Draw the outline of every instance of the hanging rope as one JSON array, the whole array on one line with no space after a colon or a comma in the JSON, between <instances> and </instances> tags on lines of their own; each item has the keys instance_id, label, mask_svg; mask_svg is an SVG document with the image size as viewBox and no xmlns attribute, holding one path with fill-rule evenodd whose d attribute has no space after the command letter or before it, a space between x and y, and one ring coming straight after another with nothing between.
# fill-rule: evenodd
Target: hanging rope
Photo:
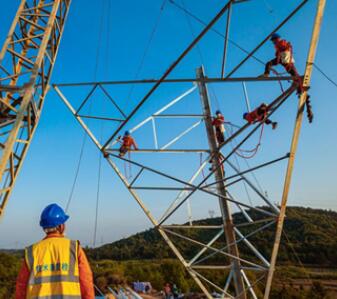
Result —
<instances>
[{"instance_id":1,"label":"hanging rope","mask_svg":"<svg viewBox=\"0 0 337 299\"><path fill-rule=\"evenodd\" d=\"M287 72L280 73L275 70L276 69L271 68L271 71L278 77L279 77L283 75L287 74ZM283 94L284 90L283 85L281 80L278 80L278 82L280 86L280 88Z\"/></svg>"},{"instance_id":2,"label":"hanging rope","mask_svg":"<svg viewBox=\"0 0 337 299\"><path fill-rule=\"evenodd\" d=\"M73 198L73 196L77 181L80 170L81 167L84 150L87 138L87 134L85 131L83 134L82 143L81 147L78 161L75 173L75 178L74 176L73 182L69 196L67 201L65 210L66 212L69 210L70 204Z\"/></svg>"},{"instance_id":3,"label":"hanging rope","mask_svg":"<svg viewBox=\"0 0 337 299\"><path fill-rule=\"evenodd\" d=\"M143 67L149 50L156 33L159 26L160 20L166 4L167 0L163 0L159 13L155 22L148 41L146 45L142 56L138 67L136 71L134 79L137 80ZM127 98L127 103L129 103L129 101L133 92L135 86L136 85L132 84L129 91Z\"/></svg>"},{"instance_id":4,"label":"hanging rope","mask_svg":"<svg viewBox=\"0 0 337 299\"><path fill-rule=\"evenodd\" d=\"M102 10L101 15L99 29L98 39L96 53L96 60L94 72L94 81L96 81L98 73L99 65L99 60L101 52L102 44L103 31L105 14L105 2L103 2L102 6Z\"/></svg>"},{"instance_id":5,"label":"hanging rope","mask_svg":"<svg viewBox=\"0 0 337 299\"><path fill-rule=\"evenodd\" d=\"M337 83L326 74L322 69L318 67L316 63L313 63L313 65L316 69L317 70L331 83L336 87L337 87Z\"/></svg>"},{"instance_id":6,"label":"hanging rope","mask_svg":"<svg viewBox=\"0 0 337 299\"><path fill-rule=\"evenodd\" d=\"M247 149L237 149L235 153L240 157L246 159L250 159L254 157L257 153L261 145L264 129L264 124L265 126L264 122L261 126L258 143L257 144L253 149L245 150ZM233 131L231 127L231 134L233 134ZM247 154L249 155L245 155L245 153Z\"/></svg>"},{"instance_id":7,"label":"hanging rope","mask_svg":"<svg viewBox=\"0 0 337 299\"><path fill-rule=\"evenodd\" d=\"M132 166L130 162L128 162L129 170L129 179L133 178L132 177ZM128 158L131 162L131 155L129 151L128 154Z\"/></svg>"},{"instance_id":8,"label":"hanging rope","mask_svg":"<svg viewBox=\"0 0 337 299\"><path fill-rule=\"evenodd\" d=\"M265 0L263 0L264 3L267 9L270 14L273 14L274 10L270 4Z\"/></svg>"},{"instance_id":9,"label":"hanging rope","mask_svg":"<svg viewBox=\"0 0 337 299\"><path fill-rule=\"evenodd\" d=\"M243 185L249 202L252 207L253 205L252 200L248 189L245 181L243 181ZM239 171L240 173L241 171L241 169L239 161L237 155L233 155L235 162ZM229 122L227 124L230 126L229 129L229 131L231 131L230 135L231 134L233 133L232 127L236 127L239 128L239 126L237 126ZM231 150L234 150L234 147L236 145L234 140L230 141ZM226 129L227 138L230 138L230 136ZM247 161L246 159L243 160ZM234 146L232 145L234 144ZM249 166L248 168L250 168Z\"/></svg>"},{"instance_id":10,"label":"hanging rope","mask_svg":"<svg viewBox=\"0 0 337 299\"><path fill-rule=\"evenodd\" d=\"M111 13L111 0L106 0L108 1L107 6L107 21L106 40L106 60L104 64L105 64L105 69L107 77L108 78L109 78L110 72L109 73L110 61L110 54L111 56L110 47L110 40L112 23L111 18L112 20Z\"/></svg>"},{"instance_id":11,"label":"hanging rope","mask_svg":"<svg viewBox=\"0 0 337 299\"><path fill-rule=\"evenodd\" d=\"M251 175L252 175L254 180L258 187L262 194L264 191L261 185L256 176L254 171L251 171ZM252 201L246 185L246 183L244 180L244 187L248 198L251 205L252 205ZM236 162L237 166L240 172L241 168L238 159L238 155L235 155L233 156ZM229 127L229 131L231 131L230 135L231 134L233 134L233 127L240 128L240 127L231 123L227 123L232 127ZM233 144L236 148L237 144L234 139L230 143L232 150L234 149ZM248 169L252 168L251 167L247 159L243 158L244 161ZM230 137L228 133L228 138Z\"/></svg>"},{"instance_id":12,"label":"hanging rope","mask_svg":"<svg viewBox=\"0 0 337 299\"><path fill-rule=\"evenodd\" d=\"M184 7L180 5L174 1L173 0L169 0L169 2L182 11L186 13L185 14L191 17L199 23L205 26L207 26L207 23L194 14L192 13ZM234 46L239 49L246 54L250 54L250 51L247 50L242 47L237 43L230 39L228 39L228 42L232 44ZM225 36L219 31L213 28L209 29L214 32L223 38L225 38ZM265 62L253 55L251 57L258 62L263 65L265 65Z\"/></svg>"},{"instance_id":13,"label":"hanging rope","mask_svg":"<svg viewBox=\"0 0 337 299\"><path fill-rule=\"evenodd\" d=\"M182 6L183 7L181 7L184 13L185 19L190 31L190 33L193 39L195 38L195 35L193 27L189 17L189 14L185 6L184 0L181 0ZM207 86L211 87L210 88L210 90L215 100L215 105L218 110L220 109L220 106L219 101L214 90L213 86L211 84ZM203 55L200 47L198 42L198 44L196 46L197 51L202 65L205 65ZM170 0L173 4L175 4L174 2Z\"/></svg>"},{"instance_id":14,"label":"hanging rope","mask_svg":"<svg viewBox=\"0 0 337 299\"><path fill-rule=\"evenodd\" d=\"M96 202L95 219L94 230L93 243L93 247L97 246L96 245L97 237L98 219L98 215L100 198L100 190L101 180L102 162L102 154L100 154L99 157L98 170L97 183Z\"/></svg>"},{"instance_id":15,"label":"hanging rope","mask_svg":"<svg viewBox=\"0 0 337 299\"><path fill-rule=\"evenodd\" d=\"M123 162L124 166L124 174L125 178L129 179L128 178L127 169L126 165L126 161Z\"/></svg>"},{"instance_id":16,"label":"hanging rope","mask_svg":"<svg viewBox=\"0 0 337 299\"><path fill-rule=\"evenodd\" d=\"M87 138L87 134L85 131L83 134L81 147L80 150L79 157L76 168L75 174L70 192L66 205L65 211L67 212L68 211L73 198L74 193L76 186L82 162L85 147ZM97 77L99 62L99 57L101 45L102 35L102 30L104 15L104 4L103 2L102 6L100 22L100 29L98 35L99 36L97 45L94 72L94 81L96 81ZM90 101L88 112L89 116L92 109L92 101Z\"/></svg>"},{"instance_id":17,"label":"hanging rope","mask_svg":"<svg viewBox=\"0 0 337 299\"><path fill-rule=\"evenodd\" d=\"M96 196L95 217L94 226L93 243L93 247L96 247L97 237L98 223L99 213L100 193L101 183L102 161L102 156L103 156L101 152L99 152L98 164L97 187ZM111 16L110 12L111 0L106 0L107 9L104 9L104 2L102 6L103 11L100 26L99 46L97 49L97 61L99 61L101 45L102 41L103 30L105 17L106 17L107 27L107 34L110 32L109 25L111 22L110 18ZM107 47L105 63L109 62L109 57L110 51L109 47L110 43L109 35L108 34L107 39L106 49ZM102 143L103 138L104 126L104 122L101 122L100 129L100 142ZM95 69L95 77L97 77L98 71L98 62ZM107 76L110 69L104 65ZM102 105L102 111L105 111L104 102L103 100Z\"/></svg>"},{"instance_id":18,"label":"hanging rope","mask_svg":"<svg viewBox=\"0 0 337 299\"><path fill-rule=\"evenodd\" d=\"M124 172L125 178L129 180L130 179L132 178L132 169L131 162L125 161L124 162ZM128 153L128 160L131 161L131 155L129 150Z\"/></svg>"}]
</instances>

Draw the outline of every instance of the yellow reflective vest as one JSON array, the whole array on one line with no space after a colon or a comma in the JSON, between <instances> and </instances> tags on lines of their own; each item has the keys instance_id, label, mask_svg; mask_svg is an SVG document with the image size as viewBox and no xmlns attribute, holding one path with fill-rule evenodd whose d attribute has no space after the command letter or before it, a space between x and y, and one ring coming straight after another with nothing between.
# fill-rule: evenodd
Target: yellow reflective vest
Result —
<instances>
[{"instance_id":1,"label":"yellow reflective vest","mask_svg":"<svg viewBox=\"0 0 337 299\"><path fill-rule=\"evenodd\" d=\"M74 241L64 238L47 238L25 249L25 259L30 272L27 293L27 299L81 299L81 293L79 279L78 256L78 241Z\"/></svg>"}]
</instances>

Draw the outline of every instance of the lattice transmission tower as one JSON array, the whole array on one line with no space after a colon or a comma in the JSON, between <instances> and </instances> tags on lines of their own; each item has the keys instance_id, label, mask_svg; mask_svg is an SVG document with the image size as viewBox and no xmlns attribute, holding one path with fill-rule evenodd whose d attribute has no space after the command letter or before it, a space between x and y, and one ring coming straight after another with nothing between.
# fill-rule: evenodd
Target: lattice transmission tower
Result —
<instances>
[{"instance_id":1,"label":"lattice transmission tower","mask_svg":"<svg viewBox=\"0 0 337 299\"><path fill-rule=\"evenodd\" d=\"M294 161L300 132L304 107L307 96L306 90L299 98L295 94L297 87L290 77L259 78L250 76L240 77L233 76L270 38L272 34L282 28L309 1L300 1L295 9L277 26L233 69L217 78L206 77L204 68L196 65L195 77L180 79L168 77L172 71L223 16L227 15L227 27L225 36L224 57L226 56L231 10L234 4L246 5L244 1L229 1L188 46L159 79L100 82L62 83L53 85L57 93L86 132L134 199L197 284L208 298L213 298L212 292L217 291L224 298L269 298L272 280L281 237ZM239 126L227 125L228 135L224 143L218 146L214 135L211 116L215 99L210 90L213 85L230 86L243 82L256 82L273 91L274 97L264 96L269 98L270 118L279 114L285 106L296 114L295 125L290 143L280 156L269 159L262 159L257 165L244 167L237 162L237 155L244 145L252 143L264 126L261 122ZM255 172L282 162L287 162L284 178L282 195L271 199L250 175ZM325 3L325 0L319 0L303 78L305 90L310 86L311 75ZM118 136L127 128L139 143L139 149L123 157L119 156ZM131 84L138 87L151 86L138 102L126 103L121 98L122 91ZM212 222L194 221L191 210L206 217L209 210L214 211L221 218L211 218ZM254 193L254 199L243 195L244 187ZM259 241L261 237L269 240L272 245L268 248ZM225 92L222 98L233 97ZM279 82L286 87L280 91ZM281 199L279 205L273 202Z\"/></svg>"},{"instance_id":2,"label":"lattice transmission tower","mask_svg":"<svg viewBox=\"0 0 337 299\"><path fill-rule=\"evenodd\" d=\"M12 24L0 54L0 185L0 218L3 213L26 155L39 121L45 98L50 86L50 79L55 62L60 42L71 1L67 0L22 0Z\"/></svg>"}]
</instances>

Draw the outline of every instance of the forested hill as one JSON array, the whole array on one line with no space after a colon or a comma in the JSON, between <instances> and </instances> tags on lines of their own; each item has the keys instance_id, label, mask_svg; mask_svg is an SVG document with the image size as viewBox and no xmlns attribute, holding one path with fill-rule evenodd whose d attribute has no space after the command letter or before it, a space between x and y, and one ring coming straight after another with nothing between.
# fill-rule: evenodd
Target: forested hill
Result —
<instances>
[{"instance_id":1,"label":"forested hill","mask_svg":"<svg viewBox=\"0 0 337 299\"><path fill-rule=\"evenodd\" d=\"M285 233L289 240L283 238L278 260L280 262L286 262L297 263L298 261L293 252L293 249L297 252L299 259L306 264L325 266L333 265L337 265L337 213L333 211L298 207L289 207L287 210L287 217L285 223ZM88 249L88 255L93 259L97 260L106 259L123 260L168 258L173 256L170 250L156 230L151 229L103 246L95 249ZM249 239L260 248L267 252L272 245L274 234L274 227L270 227L270 230L265 230L263 234L259 234ZM213 218L196 221L195 223L202 224L221 224L221 218ZM234 220L239 220L243 216L239 213L234 215ZM202 231L198 231L198 237L202 239ZM188 243L180 243L187 249Z\"/></svg>"}]
</instances>

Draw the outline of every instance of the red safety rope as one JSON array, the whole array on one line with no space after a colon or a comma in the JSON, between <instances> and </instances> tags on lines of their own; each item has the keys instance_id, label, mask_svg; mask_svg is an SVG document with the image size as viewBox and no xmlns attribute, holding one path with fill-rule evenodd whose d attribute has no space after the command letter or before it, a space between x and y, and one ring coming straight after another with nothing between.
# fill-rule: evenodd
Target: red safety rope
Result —
<instances>
[{"instance_id":1,"label":"red safety rope","mask_svg":"<svg viewBox=\"0 0 337 299\"><path fill-rule=\"evenodd\" d=\"M280 73L275 70L276 69L271 68L271 71L278 77L279 77L284 74L287 74L287 72ZM280 87L281 91L284 92L284 90L281 80L278 80Z\"/></svg>"},{"instance_id":2,"label":"red safety rope","mask_svg":"<svg viewBox=\"0 0 337 299\"><path fill-rule=\"evenodd\" d=\"M128 178L127 169L126 165L126 161L124 161L124 175L127 180Z\"/></svg>"},{"instance_id":3,"label":"red safety rope","mask_svg":"<svg viewBox=\"0 0 337 299\"><path fill-rule=\"evenodd\" d=\"M235 153L240 157L246 159L250 159L254 157L257 153L261 144L262 139L264 130L264 124L265 126L264 122L261 126L261 128L258 142L254 149L247 150L238 148ZM249 155L244 155L244 153L251 154Z\"/></svg>"},{"instance_id":4,"label":"red safety rope","mask_svg":"<svg viewBox=\"0 0 337 299\"><path fill-rule=\"evenodd\" d=\"M132 172L131 163L127 161L124 161L124 174L126 179L131 179L132 177ZM130 151L127 152L128 156L128 160L132 160L129 158L131 158Z\"/></svg>"}]
</instances>

